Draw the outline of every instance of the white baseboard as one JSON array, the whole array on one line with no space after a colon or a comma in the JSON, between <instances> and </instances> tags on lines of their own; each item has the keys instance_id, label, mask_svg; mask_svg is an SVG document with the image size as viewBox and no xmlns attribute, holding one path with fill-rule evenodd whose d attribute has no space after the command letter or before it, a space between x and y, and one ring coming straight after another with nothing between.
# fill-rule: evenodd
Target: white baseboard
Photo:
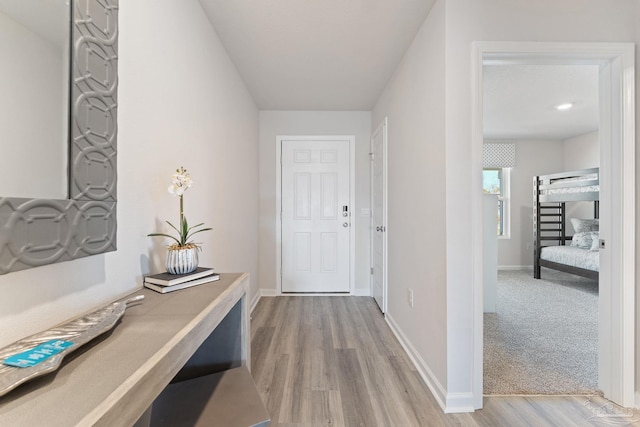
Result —
<instances>
[{"instance_id":1,"label":"white baseboard","mask_svg":"<svg viewBox=\"0 0 640 427\"><path fill-rule=\"evenodd\" d=\"M362 289L356 289L350 294L353 296L371 296L370 289L366 288Z\"/></svg>"},{"instance_id":2,"label":"white baseboard","mask_svg":"<svg viewBox=\"0 0 640 427\"><path fill-rule=\"evenodd\" d=\"M251 300L249 306L249 313L253 313L257 305L261 298L261 293L259 289Z\"/></svg>"},{"instance_id":3,"label":"white baseboard","mask_svg":"<svg viewBox=\"0 0 640 427\"><path fill-rule=\"evenodd\" d=\"M277 296L275 289L260 289L260 296L263 297L273 297Z\"/></svg>"},{"instance_id":4,"label":"white baseboard","mask_svg":"<svg viewBox=\"0 0 640 427\"><path fill-rule=\"evenodd\" d=\"M447 395L445 413L465 413L474 412L475 410L473 393L470 392L466 393L448 393Z\"/></svg>"},{"instance_id":5,"label":"white baseboard","mask_svg":"<svg viewBox=\"0 0 640 427\"><path fill-rule=\"evenodd\" d=\"M425 362L402 332L391 316L387 313L385 318L395 336L397 338L418 371L421 377L437 401L444 413L466 413L475 411L474 397L472 392L464 393L447 393L445 389L440 383Z\"/></svg>"},{"instance_id":6,"label":"white baseboard","mask_svg":"<svg viewBox=\"0 0 640 427\"><path fill-rule=\"evenodd\" d=\"M531 270L533 269L533 265L500 265L496 268L499 270L510 271Z\"/></svg>"},{"instance_id":7,"label":"white baseboard","mask_svg":"<svg viewBox=\"0 0 640 427\"><path fill-rule=\"evenodd\" d=\"M250 302L250 308L249 312L252 313L256 307L262 297L273 297L275 296L275 292L274 290L264 289L259 289Z\"/></svg>"},{"instance_id":8,"label":"white baseboard","mask_svg":"<svg viewBox=\"0 0 640 427\"><path fill-rule=\"evenodd\" d=\"M437 379L425 362L405 336L395 322L388 312L385 316L385 318L392 331L408 355L418 372L429 389L444 412L447 412L446 397L446 391Z\"/></svg>"}]
</instances>

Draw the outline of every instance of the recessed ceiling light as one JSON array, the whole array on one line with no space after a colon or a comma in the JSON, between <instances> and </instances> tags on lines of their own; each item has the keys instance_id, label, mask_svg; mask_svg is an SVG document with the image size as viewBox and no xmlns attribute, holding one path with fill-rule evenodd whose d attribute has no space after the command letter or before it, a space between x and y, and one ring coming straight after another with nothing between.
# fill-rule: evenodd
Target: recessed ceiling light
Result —
<instances>
[{"instance_id":1,"label":"recessed ceiling light","mask_svg":"<svg viewBox=\"0 0 640 427\"><path fill-rule=\"evenodd\" d=\"M555 106L556 109L559 110L567 110L573 107L573 103L563 103Z\"/></svg>"}]
</instances>

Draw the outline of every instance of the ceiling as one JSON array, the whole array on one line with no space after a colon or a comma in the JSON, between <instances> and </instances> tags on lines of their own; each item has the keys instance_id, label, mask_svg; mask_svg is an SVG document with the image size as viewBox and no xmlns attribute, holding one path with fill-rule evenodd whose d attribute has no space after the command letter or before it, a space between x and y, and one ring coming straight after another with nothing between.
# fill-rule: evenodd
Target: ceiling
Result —
<instances>
[{"instance_id":1,"label":"ceiling","mask_svg":"<svg viewBox=\"0 0 640 427\"><path fill-rule=\"evenodd\" d=\"M371 110L432 7L434 0L199 0L205 12L257 104L260 110L325 110L330 111ZM484 71L484 126L486 139L562 139L596 130L598 123L597 66L486 65ZM575 102L575 107L567 111L556 111L554 105L562 102Z\"/></svg>"},{"instance_id":2,"label":"ceiling","mask_svg":"<svg viewBox=\"0 0 640 427\"><path fill-rule=\"evenodd\" d=\"M203 8L258 106L261 110L371 110L383 89L432 7L435 0L199 0Z\"/></svg>"},{"instance_id":3,"label":"ceiling","mask_svg":"<svg viewBox=\"0 0 640 427\"><path fill-rule=\"evenodd\" d=\"M598 97L599 88L598 77L599 70L597 65L485 65L483 71L484 80L483 99L483 126L485 139L565 139L597 130L599 120ZM567 102L575 104L570 110L558 111L554 106Z\"/></svg>"}]
</instances>

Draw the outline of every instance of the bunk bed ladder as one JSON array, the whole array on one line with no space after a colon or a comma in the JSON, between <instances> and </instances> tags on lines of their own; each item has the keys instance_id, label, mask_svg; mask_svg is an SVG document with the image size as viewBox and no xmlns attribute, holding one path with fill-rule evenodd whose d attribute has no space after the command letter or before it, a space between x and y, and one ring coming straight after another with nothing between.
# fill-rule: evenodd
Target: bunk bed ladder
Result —
<instances>
[{"instance_id":1,"label":"bunk bed ladder","mask_svg":"<svg viewBox=\"0 0 640 427\"><path fill-rule=\"evenodd\" d=\"M540 251L543 246L556 245L565 245L566 239L565 227L566 222L565 219L566 205L564 202L544 203L537 202L534 206L534 277L540 279L540 267L539 259Z\"/></svg>"}]
</instances>

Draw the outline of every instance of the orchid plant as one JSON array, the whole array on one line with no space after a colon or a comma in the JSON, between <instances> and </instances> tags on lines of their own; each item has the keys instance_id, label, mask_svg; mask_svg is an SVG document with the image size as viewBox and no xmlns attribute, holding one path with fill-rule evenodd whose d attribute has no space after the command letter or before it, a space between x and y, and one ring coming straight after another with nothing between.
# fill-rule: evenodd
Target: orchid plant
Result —
<instances>
[{"instance_id":1,"label":"orchid plant","mask_svg":"<svg viewBox=\"0 0 640 427\"><path fill-rule=\"evenodd\" d=\"M193 235L202 232L212 230L212 228L201 228L205 223L201 223L190 227L184 214L183 203L184 192L192 186L193 182L190 175L184 167L180 167L172 176L171 184L168 188L168 192L173 195L179 197L179 208L180 208L179 223L178 228L168 221L165 222L178 233L178 237L163 233L152 233L147 235L153 237L157 236L162 237L167 237L172 239L176 242L169 246L170 250L189 248L200 248L197 244L190 240Z\"/></svg>"}]
</instances>

